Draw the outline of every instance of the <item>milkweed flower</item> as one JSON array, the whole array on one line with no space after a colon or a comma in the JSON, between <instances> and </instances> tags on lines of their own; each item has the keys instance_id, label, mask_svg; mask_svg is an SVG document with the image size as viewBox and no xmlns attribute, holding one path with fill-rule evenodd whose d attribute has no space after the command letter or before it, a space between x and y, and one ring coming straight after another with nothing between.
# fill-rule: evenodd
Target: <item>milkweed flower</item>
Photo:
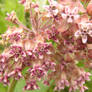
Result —
<instances>
[{"instance_id":1,"label":"milkweed flower","mask_svg":"<svg viewBox=\"0 0 92 92\"><path fill-rule=\"evenodd\" d=\"M23 90L31 90L40 89L39 82L41 81L44 85L48 86L52 85L50 84L51 80L54 80L53 85L53 91L59 91L63 90L67 87L69 88L69 92L75 91L78 90L81 92L83 92L88 89L85 85L86 81L91 81L90 76L91 76L90 72L86 72L86 68L91 69L92 69L92 60L91 62L92 56L92 49L90 45L92 44L92 22L91 17L89 17L87 12L81 11L81 9L87 10L80 5L77 5L82 3L78 0L73 1L71 0L64 0L59 3L56 1L52 0L48 0L48 5L44 5L43 10L40 10L40 5L37 3L31 1L33 0L20 0L20 3L24 6L25 12L29 14L29 16L27 17L30 22L28 23L29 27L29 28L19 21L19 20L14 11L8 14L6 19L10 22L15 23L14 27L8 27L7 31L3 34L1 36L1 41L4 48L0 53L0 83L2 83L5 85L10 85L11 77L15 80L20 80L21 78L25 80L25 85ZM86 61L84 62L83 63L83 67L80 67L80 62L82 61Z\"/></svg>"},{"instance_id":2,"label":"milkweed flower","mask_svg":"<svg viewBox=\"0 0 92 92\"><path fill-rule=\"evenodd\" d=\"M62 18L67 20L68 23L71 23L78 19L80 16L78 13L78 7L75 7L75 8L71 10L71 8L67 6L66 5L64 13L61 13Z\"/></svg>"},{"instance_id":3,"label":"milkweed flower","mask_svg":"<svg viewBox=\"0 0 92 92\"><path fill-rule=\"evenodd\" d=\"M90 35L88 36L92 37L92 23L81 23L79 24L80 28L76 33L75 31L75 37L80 37L78 36L82 37L82 42L85 44L87 41L87 36Z\"/></svg>"}]
</instances>

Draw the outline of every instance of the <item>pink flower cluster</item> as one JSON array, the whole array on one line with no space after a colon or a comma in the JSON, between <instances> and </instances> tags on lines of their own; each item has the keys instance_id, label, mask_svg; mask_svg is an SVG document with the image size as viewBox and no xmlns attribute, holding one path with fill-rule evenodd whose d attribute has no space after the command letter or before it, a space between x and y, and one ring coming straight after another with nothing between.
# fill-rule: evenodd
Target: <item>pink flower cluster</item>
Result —
<instances>
[{"instance_id":1,"label":"pink flower cluster","mask_svg":"<svg viewBox=\"0 0 92 92\"><path fill-rule=\"evenodd\" d=\"M0 55L0 82L5 84L6 85L10 83L10 78L14 78L16 80L20 80L18 79L23 78L26 82L26 86L25 84L24 90L30 90L39 89L39 87L38 82L42 80L44 84L50 86L50 82L53 78L55 87L54 89L55 91L59 91L64 90L66 86L67 87L69 88L69 92L80 90L80 92L83 92L88 89L85 85L85 82L90 80L90 78L91 74L84 69L92 69L92 19L88 14L86 9L83 6L79 0L61 0L60 3L57 2L53 0L48 0L49 4L50 5L47 5L43 6L44 11L40 11L40 6L36 3L30 1L32 0L20 0L20 3L24 5L25 11L25 12L29 13L30 17L28 17L30 21L29 23L30 27L30 28L27 27L20 22L17 17L15 11L11 12L6 19L17 25L18 26L12 27L8 27L8 30L3 34L2 35L2 46L3 44L5 48L4 50ZM78 66L82 60L83 62L83 67ZM25 68L27 68L25 76L22 71L26 69Z\"/></svg>"}]
</instances>

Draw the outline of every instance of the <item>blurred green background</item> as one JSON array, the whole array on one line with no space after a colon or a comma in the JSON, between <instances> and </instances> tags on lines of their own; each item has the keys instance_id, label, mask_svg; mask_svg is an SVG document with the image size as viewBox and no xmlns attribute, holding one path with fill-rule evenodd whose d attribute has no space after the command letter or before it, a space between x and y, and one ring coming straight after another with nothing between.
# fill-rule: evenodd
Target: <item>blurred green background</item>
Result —
<instances>
[{"instance_id":1,"label":"blurred green background","mask_svg":"<svg viewBox=\"0 0 92 92\"><path fill-rule=\"evenodd\" d=\"M5 20L6 14L8 11L9 13L13 10L17 12L16 13L19 19L22 23L26 25L27 21L26 23L24 16L25 17L24 8L20 3L19 5L18 0L0 0L0 34L4 33L7 29L7 28L10 24L12 27L12 24ZM49 87L43 85L41 81L39 84L41 88L41 89L33 91L25 91L28 92L55 92L53 90L53 86ZM25 84L25 82L22 78L19 82L18 80L17 86L16 84L15 91L13 92L22 92L22 90ZM6 86L2 86L4 85L0 84L0 92L7 92L7 88L9 87ZM92 81L88 82L86 84L88 87L90 89L85 92L92 92ZM39 3L42 10L42 5L46 4L47 0L38 0ZM68 92L67 88L62 92ZM0 51L2 47L0 45ZM81 63L80 66L82 65Z\"/></svg>"}]
</instances>

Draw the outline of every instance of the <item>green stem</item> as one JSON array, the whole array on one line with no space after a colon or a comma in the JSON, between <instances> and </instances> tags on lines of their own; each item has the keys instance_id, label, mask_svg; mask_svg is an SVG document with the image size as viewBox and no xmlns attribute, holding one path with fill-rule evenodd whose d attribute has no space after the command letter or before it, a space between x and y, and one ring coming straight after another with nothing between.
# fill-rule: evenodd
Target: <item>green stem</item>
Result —
<instances>
[{"instance_id":1,"label":"green stem","mask_svg":"<svg viewBox=\"0 0 92 92\"><path fill-rule=\"evenodd\" d=\"M50 84L50 86L47 91L48 92L53 92L55 90L53 90L55 86L54 81Z\"/></svg>"},{"instance_id":2,"label":"green stem","mask_svg":"<svg viewBox=\"0 0 92 92\"><path fill-rule=\"evenodd\" d=\"M17 82L17 80L13 79L9 86L8 91L6 92L14 92L15 87Z\"/></svg>"},{"instance_id":3,"label":"green stem","mask_svg":"<svg viewBox=\"0 0 92 92\"><path fill-rule=\"evenodd\" d=\"M30 28L30 13L28 12L26 12L25 15L26 27Z\"/></svg>"}]
</instances>

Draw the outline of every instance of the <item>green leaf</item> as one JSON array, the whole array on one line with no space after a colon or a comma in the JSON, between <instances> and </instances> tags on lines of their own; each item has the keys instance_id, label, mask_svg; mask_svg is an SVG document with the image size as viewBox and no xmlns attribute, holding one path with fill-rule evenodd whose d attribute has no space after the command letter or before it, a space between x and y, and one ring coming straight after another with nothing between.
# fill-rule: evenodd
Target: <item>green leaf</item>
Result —
<instances>
[{"instance_id":1,"label":"green leaf","mask_svg":"<svg viewBox=\"0 0 92 92\"><path fill-rule=\"evenodd\" d=\"M4 85L0 83L0 92L6 92L7 90L7 86L2 86Z\"/></svg>"},{"instance_id":2,"label":"green leaf","mask_svg":"<svg viewBox=\"0 0 92 92\"><path fill-rule=\"evenodd\" d=\"M4 1L0 1L0 34L4 33L7 29L8 25L12 25L12 24L5 20L6 16L6 13L9 12L9 13L14 10L15 12L16 10L16 13L20 21L23 21L21 22L25 23L24 14L24 9L23 5L19 4L18 1L19 0L11 0L13 1L9 0L2 0Z\"/></svg>"}]
</instances>

